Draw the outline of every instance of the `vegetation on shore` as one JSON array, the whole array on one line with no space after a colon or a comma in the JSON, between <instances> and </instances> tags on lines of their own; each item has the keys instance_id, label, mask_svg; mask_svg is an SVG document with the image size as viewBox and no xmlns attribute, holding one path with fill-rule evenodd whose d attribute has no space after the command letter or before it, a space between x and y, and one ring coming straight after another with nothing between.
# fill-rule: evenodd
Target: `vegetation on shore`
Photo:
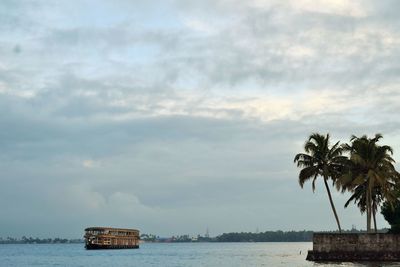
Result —
<instances>
[{"instance_id":1,"label":"vegetation on shore","mask_svg":"<svg viewBox=\"0 0 400 267\"><path fill-rule=\"evenodd\" d=\"M389 233L398 234L400 234L400 201L399 199L400 195L400 191L397 192L397 197L398 197L394 203L384 202L381 209L381 212L387 222L390 224L391 228L389 229Z\"/></svg>"},{"instance_id":2,"label":"vegetation on shore","mask_svg":"<svg viewBox=\"0 0 400 267\"><path fill-rule=\"evenodd\" d=\"M216 242L311 242L313 237L314 231L265 231L267 232L259 233L244 232L240 233L225 233L221 235L216 237ZM365 233L365 230L350 229L352 230L341 230L340 234L341 233ZM339 231L319 231L320 234L322 232L327 233L339 233ZM379 232L384 233L388 231L387 229L380 229Z\"/></svg>"},{"instance_id":3,"label":"vegetation on shore","mask_svg":"<svg viewBox=\"0 0 400 267\"><path fill-rule=\"evenodd\" d=\"M0 237L0 244L67 244L78 243L82 243L85 241L82 239L75 239L55 238L37 238L23 236L22 238L16 238L8 237L4 239Z\"/></svg>"},{"instance_id":4,"label":"vegetation on shore","mask_svg":"<svg viewBox=\"0 0 400 267\"><path fill-rule=\"evenodd\" d=\"M144 234L141 236L141 240L148 242L152 242L163 243L163 242L170 243L193 242L307 242L312 240L313 231L268 231L264 232L257 233L247 232L238 232L224 233L218 236L214 237L206 237L198 235L197 237L191 237L187 235L174 236L169 238L161 238L157 236Z\"/></svg>"},{"instance_id":5,"label":"vegetation on shore","mask_svg":"<svg viewBox=\"0 0 400 267\"><path fill-rule=\"evenodd\" d=\"M382 134L376 134L372 139L365 135L361 137L352 136L349 144L337 142L331 147L329 133L325 136L318 133L313 133L308 139L304 146L305 153L300 153L295 156L294 161L298 167L302 168L299 174L299 183L302 188L305 182L311 180L313 191L315 188L315 182L318 177L322 177L323 179L333 213L337 223L339 232L341 232L340 222L331 195L328 181L331 181L333 186L342 193L346 192L350 192L351 196L344 206L347 207L352 201L356 204L362 214L366 212L367 224L367 232L372 232L371 219L373 219L375 232L377 232L376 217L376 213L380 206L385 202L386 213L395 212L394 205L398 201L398 194L400 182L400 175L394 167L395 161L392 157L393 153L393 149L387 145L380 145L379 142L382 138ZM389 217L384 214L385 219Z\"/></svg>"},{"instance_id":6,"label":"vegetation on shore","mask_svg":"<svg viewBox=\"0 0 400 267\"><path fill-rule=\"evenodd\" d=\"M198 235L197 237L190 237L189 235L185 235L175 236L167 238L161 238L157 236L145 234L141 235L141 239L147 242L168 243L195 242L304 242L311 241L313 233L312 231L267 231L265 232L256 233L246 232L238 232L224 233L218 236L214 237L206 237Z\"/></svg>"},{"instance_id":7,"label":"vegetation on shore","mask_svg":"<svg viewBox=\"0 0 400 267\"><path fill-rule=\"evenodd\" d=\"M224 233L215 237L202 237L204 236L191 237L188 235L172 236L174 237L164 238L153 235L143 234L140 239L146 242L162 243L166 243L209 242L311 242L314 231L308 231L304 230L302 231L268 231L256 233L250 232L236 232ZM363 230L352 229L350 230L342 230L341 233L364 233L367 231ZM389 229L380 229L379 232L382 233L386 233ZM327 233L340 233L337 231L321 231Z\"/></svg>"},{"instance_id":8,"label":"vegetation on shore","mask_svg":"<svg viewBox=\"0 0 400 267\"><path fill-rule=\"evenodd\" d=\"M244 232L238 233L225 233L221 235L216 237L217 242L308 242L312 240L313 231L290 231L286 232L282 231L265 231L267 232L259 233Z\"/></svg>"},{"instance_id":9,"label":"vegetation on shore","mask_svg":"<svg viewBox=\"0 0 400 267\"><path fill-rule=\"evenodd\" d=\"M215 237L207 237L198 235L197 237L192 237L188 235L183 235L168 237L162 237L151 234L142 234L140 237L141 240L149 243L190 243L213 242L311 242L314 231L282 231L269 231L253 233L254 232L236 232L224 233ZM25 237L17 238L8 237L4 239L0 237L0 244L67 244L84 243L83 239L48 238L39 238ZM342 233L365 233L365 230L350 229L352 230L342 230ZM388 232L388 229L380 229L379 232L384 233ZM338 233L338 231L321 231L325 233Z\"/></svg>"}]
</instances>

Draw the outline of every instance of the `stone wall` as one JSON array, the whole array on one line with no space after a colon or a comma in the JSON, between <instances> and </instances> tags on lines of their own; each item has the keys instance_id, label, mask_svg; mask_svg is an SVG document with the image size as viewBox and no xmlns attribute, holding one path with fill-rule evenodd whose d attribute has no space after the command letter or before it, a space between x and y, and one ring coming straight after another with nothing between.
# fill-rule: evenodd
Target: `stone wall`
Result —
<instances>
[{"instance_id":1,"label":"stone wall","mask_svg":"<svg viewBox=\"0 0 400 267\"><path fill-rule=\"evenodd\" d=\"M315 233L313 237L313 250L308 253L307 259L317 261L396 261L400 261L400 235L378 233L376 234L369 234L365 233L361 234L342 234L320 233Z\"/></svg>"}]
</instances>

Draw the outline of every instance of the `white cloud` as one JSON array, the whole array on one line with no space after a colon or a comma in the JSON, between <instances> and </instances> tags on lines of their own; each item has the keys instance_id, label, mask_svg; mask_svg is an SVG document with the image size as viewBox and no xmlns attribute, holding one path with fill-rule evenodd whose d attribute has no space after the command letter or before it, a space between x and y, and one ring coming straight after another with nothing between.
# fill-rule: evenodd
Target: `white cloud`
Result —
<instances>
[{"instance_id":1,"label":"white cloud","mask_svg":"<svg viewBox=\"0 0 400 267\"><path fill-rule=\"evenodd\" d=\"M346 16L361 17L365 17L368 15L365 6L366 2L357 0L356 1L336 0L317 0L319 1L311 0L291 0L289 2L292 7L297 10L304 11L312 12L316 12Z\"/></svg>"},{"instance_id":2,"label":"white cloud","mask_svg":"<svg viewBox=\"0 0 400 267\"><path fill-rule=\"evenodd\" d=\"M90 160L92 159L86 159L88 160L84 160L83 159L82 164L85 168L92 168L99 167L101 165L100 161Z\"/></svg>"},{"instance_id":3,"label":"white cloud","mask_svg":"<svg viewBox=\"0 0 400 267\"><path fill-rule=\"evenodd\" d=\"M192 18L188 18L184 20L185 25L190 29L201 33L208 34L213 34L217 32L216 26L199 19Z\"/></svg>"}]
</instances>

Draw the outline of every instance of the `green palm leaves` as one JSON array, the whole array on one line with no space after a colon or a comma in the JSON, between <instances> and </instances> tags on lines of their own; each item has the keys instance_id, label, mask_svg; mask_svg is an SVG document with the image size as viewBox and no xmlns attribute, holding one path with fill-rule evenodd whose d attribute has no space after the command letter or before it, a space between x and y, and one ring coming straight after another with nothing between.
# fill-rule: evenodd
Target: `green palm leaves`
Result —
<instances>
[{"instance_id":1,"label":"green palm leaves","mask_svg":"<svg viewBox=\"0 0 400 267\"><path fill-rule=\"evenodd\" d=\"M342 191L349 190L352 194L346 206L352 201L356 203L362 213L366 212L367 218L367 231L371 233L371 216L374 220L374 227L376 232L376 221L375 216L378 208L383 200L393 202L396 198L395 191L395 187L398 182L400 177L394 166L395 160L392 158L393 150L390 146L384 145L379 145L379 141L382 139L382 135L376 134L374 138L369 138L366 136L359 137L353 136L350 144L346 145L344 149L349 152L349 158L347 162L347 170L342 176L341 181Z\"/></svg>"},{"instance_id":2,"label":"green palm leaves","mask_svg":"<svg viewBox=\"0 0 400 267\"><path fill-rule=\"evenodd\" d=\"M376 212L381 203L385 200L390 203L396 199L395 188L400 180L400 175L395 169L394 165L395 161L392 157L393 151L390 146L382 145L378 145L383 136L379 134L372 138L365 136L359 137L353 136L350 140L350 144L341 144L338 142L331 146L329 133L325 136L314 132L309 138L304 146L305 153L300 153L295 156L294 161L298 167L302 168L299 174L299 183L302 188L306 181L312 181L312 187L315 191L315 182L318 177L323 178L329 200L340 232L341 230L340 224L327 181L331 180L338 190L351 192L351 196L344 206L346 207L352 202L356 203L362 213L367 213L367 231L371 233L371 218L374 218L374 225L376 231L376 222L375 218Z\"/></svg>"},{"instance_id":3,"label":"green palm leaves","mask_svg":"<svg viewBox=\"0 0 400 267\"><path fill-rule=\"evenodd\" d=\"M342 155L343 150L338 141L330 148L330 138L329 133L325 136L315 133L313 133L303 147L306 153L300 153L295 156L294 161L302 169L299 174L299 183L302 188L304 184L307 180L312 180L312 189L315 190L315 182L318 177L323 178L330 203L333 212L340 232L341 232L341 228L339 219L334 205L329 187L327 181L331 178L334 182L338 177L342 168L342 163L344 159Z\"/></svg>"}]
</instances>

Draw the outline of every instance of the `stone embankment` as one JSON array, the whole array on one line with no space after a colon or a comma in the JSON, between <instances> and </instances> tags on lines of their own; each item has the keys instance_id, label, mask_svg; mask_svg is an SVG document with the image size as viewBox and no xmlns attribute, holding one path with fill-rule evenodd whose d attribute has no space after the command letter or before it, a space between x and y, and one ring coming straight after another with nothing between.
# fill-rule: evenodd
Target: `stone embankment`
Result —
<instances>
[{"instance_id":1,"label":"stone embankment","mask_svg":"<svg viewBox=\"0 0 400 267\"><path fill-rule=\"evenodd\" d=\"M364 233L360 234L352 233L341 234L325 233L314 233L313 238L313 250L309 251L307 256L307 260L316 261L400 261L400 235L379 233L374 233L370 234Z\"/></svg>"}]
</instances>

